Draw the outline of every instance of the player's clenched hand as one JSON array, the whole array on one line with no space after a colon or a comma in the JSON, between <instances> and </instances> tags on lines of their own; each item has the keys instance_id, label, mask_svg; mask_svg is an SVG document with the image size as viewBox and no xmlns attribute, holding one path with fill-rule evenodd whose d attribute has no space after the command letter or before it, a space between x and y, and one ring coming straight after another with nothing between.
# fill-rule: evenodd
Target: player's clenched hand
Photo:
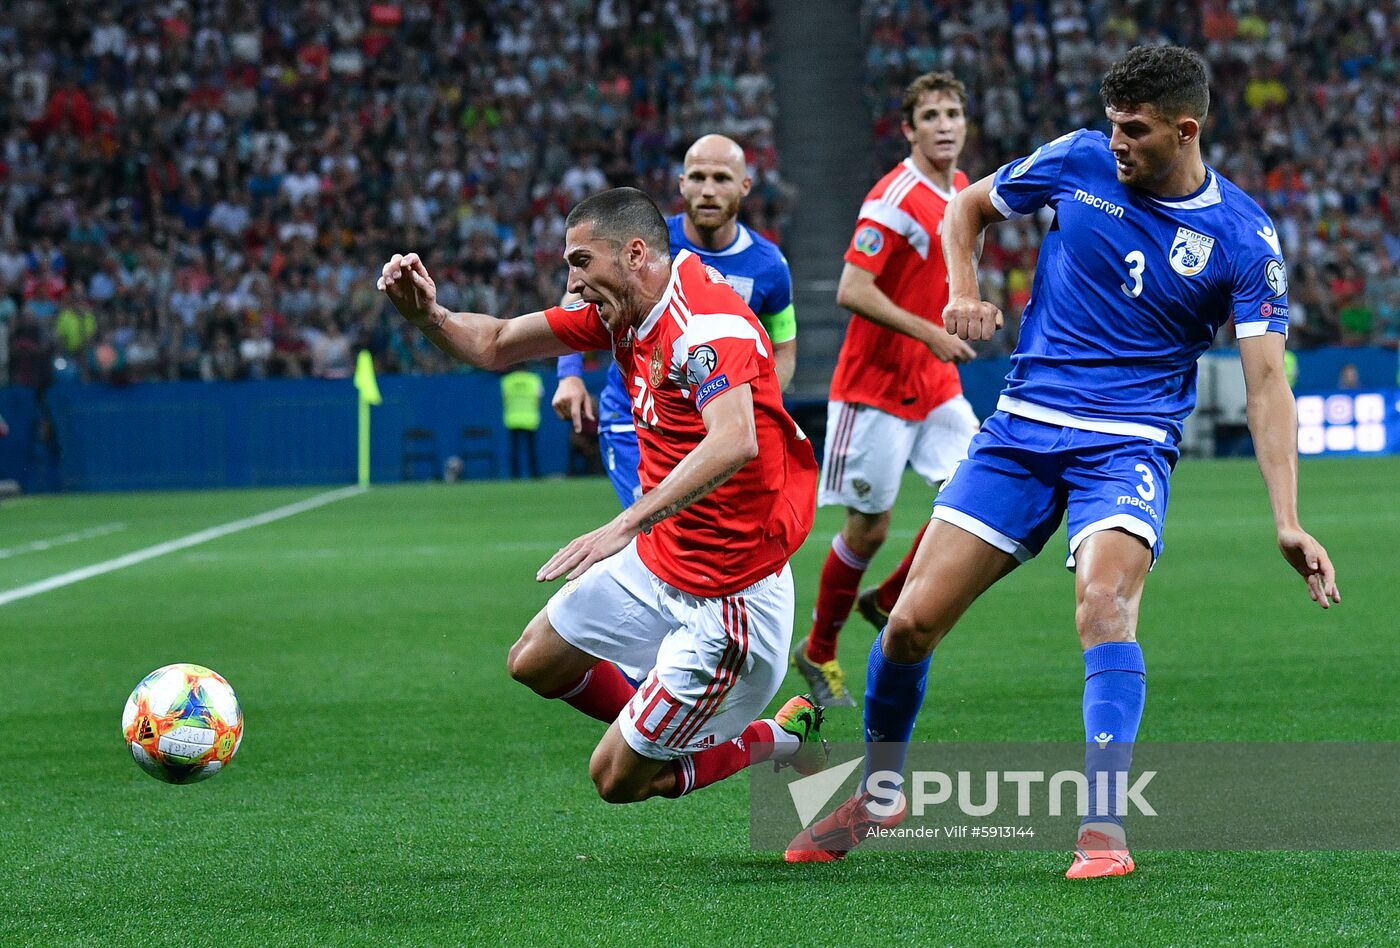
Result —
<instances>
[{"instance_id":1,"label":"player's clenched hand","mask_svg":"<svg viewBox=\"0 0 1400 948\"><path fill-rule=\"evenodd\" d=\"M1003 324L1002 312L993 304L977 299L965 297L955 297L950 300L943 312L943 320L947 332L965 340L989 340Z\"/></svg>"},{"instance_id":2,"label":"player's clenched hand","mask_svg":"<svg viewBox=\"0 0 1400 948\"><path fill-rule=\"evenodd\" d=\"M1318 541L1300 529L1279 530L1278 543L1282 554L1289 563L1306 581L1311 598L1324 609L1330 608L1330 604L1342 602L1335 580L1335 571L1326 551Z\"/></svg>"},{"instance_id":3,"label":"player's clenched hand","mask_svg":"<svg viewBox=\"0 0 1400 948\"><path fill-rule=\"evenodd\" d=\"M551 406L561 420L572 421L573 431L577 433L582 431L583 421L595 421L595 415L591 400L581 378L574 376L563 376L559 381L551 402Z\"/></svg>"},{"instance_id":4,"label":"player's clenched hand","mask_svg":"<svg viewBox=\"0 0 1400 948\"><path fill-rule=\"evenodd\" d=\"M537 582L548 582L561 577L572 580L580 576L593 564L614 554L625 548L637 534L637 530L624 524L625 512L607 524L574 540L554 554L537 572Z\"/></svg>"},{"instance_id":5,"label":"player's clenched hand","mask_svg":"<svg viewBox=\"0 0 1400 948\"><path fill-rule=\"evenodd\" d=\"M417 253L404 254L394 254L384 266L376 285L378 289L384 292L402 315L417 326L429 321L436 304L436 285Z\"/></svg>"},{"instance_id":6,"label":"player's clenched hand","mask_svg":"<svg viewBox=\"0 0 1400 948\"><path fill-rule=\"evenodd\" d=\"M976 357L976 352L968 343L946 332L941 331L934 325L927 341L927 345L934 356L943 362L951 362L957 364L968 362Z\"/></svg>"}]
</instances>

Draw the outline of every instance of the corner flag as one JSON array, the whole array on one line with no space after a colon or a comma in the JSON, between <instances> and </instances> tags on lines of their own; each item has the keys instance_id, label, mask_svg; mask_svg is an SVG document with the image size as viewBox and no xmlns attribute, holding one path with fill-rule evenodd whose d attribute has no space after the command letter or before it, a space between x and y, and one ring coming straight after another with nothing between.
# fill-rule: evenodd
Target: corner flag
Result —
<instances>
[{"instance_id":1,"label":"corner flag","mask_svg":"<svg viewBox=\"0 0 1400 948\"><path fill-rule=\"evenodd\" d=\"M361 400L371 405L378 405L382 403L382 398L377 383L371 355L367 350L361 350L358 355L356 369L354 377L354 384L359 393Z\"/></svg>"},{"instance_id":2,"label":"corner flag","mask_svg":"<svg viewBox=\"0 0 1400 948\"><path fill-rule=\"evenodd\" d=\"M358 354L354 379L354 385L358 392L359 421L358 426L358 483L363 487L367 487L370 479L370 406L382 404L382 397L378 387L371 355L367 350L361 350Z\"/></svg>"}]
</instances>

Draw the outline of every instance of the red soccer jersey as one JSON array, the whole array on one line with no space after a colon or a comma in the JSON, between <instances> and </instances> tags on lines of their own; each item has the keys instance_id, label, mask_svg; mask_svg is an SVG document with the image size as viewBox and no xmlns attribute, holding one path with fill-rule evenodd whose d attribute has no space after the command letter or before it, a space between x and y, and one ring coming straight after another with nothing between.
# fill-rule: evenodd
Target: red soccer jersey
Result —
<instances>
[{"instance_id":1,"label":"red soccer jersey","mask_svg":"<svg viewBox=\"0 0 1400 948\"><path fill-rule=\"evenodd\" d=\"M759 452L756 457L715 490L638 537L640 559L663 581L695 596L712 597L732 594L780 570L809 534L815 513L817 466L810 441L785 411L773 364L772 343L755 316L718 272L684 249L674 257L670 282L663 297L637 329L614 341L594 304L579 302L549 309L545 314L556 337L578 351L612 348L630 392L641 457L640 480L644 492L653 489L707 435L701 411L710 399L745 382L751 387Z\"/></svg>"},{"instance_id":2,"label":"red soccer jersey","mask_svg":"<svg viewBox=\"0 0 1400 948\"><path fill-rule=\"evenodd\" d=\"M875 285L898 306L942 326L942 312L948 301L947 271L940 246L943 212L955 192L968 186L967 176L959 170L954 173L954 193L943 191L906 159L878 182L865 198L845 260L876 275ZM831 400L866 404L906 420L923 420L935 407L962 393L956 366L939 361L921 342L854 314L850 320L831 386Z\"/></svg>"}]
</instances>

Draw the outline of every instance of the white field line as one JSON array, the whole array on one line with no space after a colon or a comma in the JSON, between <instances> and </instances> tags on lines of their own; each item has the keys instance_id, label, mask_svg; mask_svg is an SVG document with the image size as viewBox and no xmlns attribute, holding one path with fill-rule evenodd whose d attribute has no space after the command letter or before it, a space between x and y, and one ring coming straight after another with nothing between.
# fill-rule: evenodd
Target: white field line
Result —
<instances>
[{"instance_id":1,"label":"white field line","mask_svg":"<svg viewBox=\"0 0 1400 948\"><path fill-rule=\"evenodd\" d=\"M113 559L67 572L24 586L0 593L0 606L137 564L164 555L217 539L241 531L296 515L364 492L365 488L356 485L323 493L301 501L129 553Z\"/></svg>"},{"instance_id":2,"label":"white field line","mask_svg":"<svg viewBox=\"0 0 1400 948\"><path fill-rule=\"evenodd\" d=\"M14 547L0 549L0 560L32 552L44 551L58 546L119 532L128 526L124 523L109 523L46 539L41 539Z\"/></svg>"},{"instance_id":3,"label":"white field line","mask_svg":"<svg viewBox=\"0 0 1400 948\"><path fill-rule=\"evenodd\" d=\"M394 557L433 557L448 556L463 559L484 554L507 552L555 552L567 541L561 538L527 541L509 541L486 543L474 542L468 547L465 542L458 544L422 544L391 548ZM363 549L342 546L333 548L318 548L306 547L283 550L257 551L204 550L187 553L182 558L185 562L198 563L283 560L330 560L363 558Z\"/></svg>"}]
</instances>

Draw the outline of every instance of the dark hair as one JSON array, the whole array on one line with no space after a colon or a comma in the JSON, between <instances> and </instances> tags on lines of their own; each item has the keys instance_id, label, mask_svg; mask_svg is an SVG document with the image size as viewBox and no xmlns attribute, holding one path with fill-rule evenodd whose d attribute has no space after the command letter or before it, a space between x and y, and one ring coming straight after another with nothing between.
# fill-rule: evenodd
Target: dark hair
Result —
<instances>
[{"instance_id":1,"label":"dark hair","mask_svg":"<svg viewBox=\"0 0 1400 948\"><path fill-rule=\"evenodd\" d=\"M653 201L643 192L635 188L625 187L604 191L584 199L571 210L566 220L566 230L586 222L592 223L594 236L621 244L640 236L653 251L669 254L669 231L664 217Z\"/></svg>"},{"instance_id":2,"label":"dark hair","mask_svg":"<svg viewBox=\"0 0 1400 948\"><path fill-rule=\"evenodd\" d=\"M1164 118L1173 119L1186 115L1204 121L1209 108L1209 87L1206 64L1198 54L1186 48L1173 46L1135 47L1112 65L1103 79L1100 92L1104 104L1113 108L1154 107Z\"/></svg>"},{"instance_id":3,"label":"dark hair","mask_svg":"<svg viewBox=\"0 0 1400 948\"><path fill-rule=\"evenodd\" d=\"M956 95L965 110L967 105L967 95L965 85L950 72L929 72L915 78L904 91L901 109L904 121L912 126L914 122L914 111L920 99L924 94L932 92L947 92Z\"/></svg>"}]
</instances>

